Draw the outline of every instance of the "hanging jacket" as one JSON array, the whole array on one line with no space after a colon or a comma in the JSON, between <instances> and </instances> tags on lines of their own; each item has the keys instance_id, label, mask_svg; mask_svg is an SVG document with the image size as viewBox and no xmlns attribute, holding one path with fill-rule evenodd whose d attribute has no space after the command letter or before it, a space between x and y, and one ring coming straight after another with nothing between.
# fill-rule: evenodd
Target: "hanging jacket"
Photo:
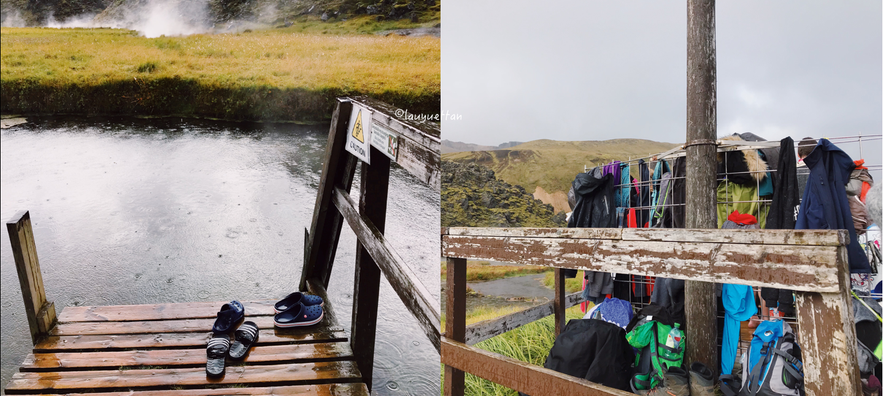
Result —
<instances>
[{"instance_id":1,"label":"hanging jacket","mask_svg":"<svg viewBox=\"0 0 883 396\"><path fill-rule=\"evenodd\" d=\"M716 195L718 203L717 206L717 222L718 228L721 228L729 215L734 211L755 216L761 229L765 228L765 224L769 207L765 205L761 205L757 193L757 188L752 185L743 185L724 180L718 185Z\"/></svg>"},{"instance_id":2,"label":"hanging jacket","mask_svg":"<svg viewBox=\"0 0 883 396\"><path fill-rule=\"evenodd\" d=\"M798 188L796 162L796 157L794 151L794 140L790 137L786 137L780 142L778 167L774 180L775 187L769 212L767 216L766 229L794 229L797 217L797 213L800 203L800 198L798 194Z\"/></svg>"},{"instance_id":3,"label":"hanging jacket","mask_svg":"<svg viewBox=\"0 0 883 396\"><path fill-rule=\"evenodd\" d=\"M604 174L601 167L595 167L587 173L581 173L577 175L572 183L572 188L577 201L568 223L569 228L610 228L615 227L616 218L614 208L614 182L612 174ZM576 270L567 269L564 276L572 278L576 276Z\"/></svg>"},{"instance_id":4,"label":"hanging jacket","mask_svg":"<svg viewBox=\"0 0 883 396\"><path fill-rule=\"evenodd\" d=\"M850 180L847 186L847 195L857 195L862 203L866 203L866 194L873 186L873 179L870 174L867 167L863 166L865 161L863 159L855 161L856 167L850 175Z\"/></svg>"},{"instance_id":5,"label":"hanging jacket","mask_svg":"<svg viewBox=\"0 0 883 396\"><path fill-rule=\"evenodd\" d=\"M672 167L673 178L672 179L672 205L671 212L672 228L686 228L685 222L686 186L686 157L679 157L674 160Z\"/></svg>"},{"instance_id":6,"label":"hanging jacket","mask_svg":"<svg viewBox=\"0 0 883 396\"><path fill-rule=\"evenodd\" d=\"M773 184L768 165L768 160L764 151L753 149L746 149L738 151L729 151L718 153L718 179L723 179L724 177L730 181L745 186L753 186L758 188L758 192L760 196L767 196L773 194ZM739 134L736 134L718 139L722 141L743 141Z\"/></svg>"},{"instance_id":7,"label":"hanging jacket","mask_svg":"<svg viewBox=\"0 0 883 396\"><path fill-rule=\"evenodd\" d=\"M740 327L741 322L747 320L753 315L757 313L754 297L751 286L728 284L722 285L722 299L725 315L721 356L721 375L728 375L732 373L733 365L735 361L739 339Z\"/></svg>"},{"instance_id":8,"label":"hanging jacket","mask_svg":"<svg viewBox=\"0 0 883 396\"><path fill-rule=\"evenodd\" d=\"M650 216L650 223L652 228L671 228L671 224L672 176L671 172L665 172L661 177L658 191Z\"/></svg>"},{"instance_id":9,"label":"hanging jacket","mask_svg":"<svg viewBox=\"0 0 883 396\"><path fill-rule=\"evenodd\" d=\"M641 158L638 163L639 174L638 195L640 209L637 212L637 220L638 228L644 228L648 227L651 202L651 182L649 169L647 163Z\"/></svg>"},{"instance_id":10,"label":"hanging jacket","mask_svg":"<svg viewBox=\"0 0 883 396\"><path fill-rule=\"evenodd\" d=\"M849 156L835 145L826 139L820 139L815 149L803 160L810 169L810 174L801 204L795 229L845 229L849 232L848 260L851 273L870 273L871 269L866 255L859 244L852 219L845 188L855 164Z\"/></svg>"}]
</instances>

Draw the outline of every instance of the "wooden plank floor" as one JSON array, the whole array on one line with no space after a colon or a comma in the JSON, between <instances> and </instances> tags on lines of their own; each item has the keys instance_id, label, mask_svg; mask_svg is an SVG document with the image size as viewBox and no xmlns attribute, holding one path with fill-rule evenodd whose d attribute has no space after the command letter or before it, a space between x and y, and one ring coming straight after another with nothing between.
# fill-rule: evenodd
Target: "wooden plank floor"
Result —
<instances>
[{"instance_id":1,"label":"wooden plank floor","mask_svg":"<svg viewBox=\"0 0 883 396\"><path fill-rule=\"evenodd\" d=\"M133 395L279 395L301 394L332 395L368 395L367 388L362 380L344 329L337 326L329 312L319 325L305 328L275 329L272 320L274 301L244 302L246 319L253 321L260 327L260 340L243 362L227 361L226 375L218 379L207 379L204 369L206 360L205 348L216 313L225 302L118 306L66 307L58 317L58 325L36 345L9 382L5 390L7 394L70 394Z\"/></svg>"}]
</instances>

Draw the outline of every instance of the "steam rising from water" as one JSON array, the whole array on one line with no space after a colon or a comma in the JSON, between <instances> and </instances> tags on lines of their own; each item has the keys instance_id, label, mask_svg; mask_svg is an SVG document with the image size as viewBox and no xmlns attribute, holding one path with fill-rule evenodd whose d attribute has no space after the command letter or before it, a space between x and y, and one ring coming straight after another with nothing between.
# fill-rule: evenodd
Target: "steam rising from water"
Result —
<instances>
[{"instance_id":1,"label":"steam rising from water","mask_svg":"<svg viewBox=\"0 0 883 396\"><path fill-rule=\"evenodd\" d=\"M86 14L68 18L62 22L55 19L53 15L49 15L43 26L53 28L101 27L120 28L136 30L146 37L150 38L162 36L178 36L212 32L225 32L242 30L255 27L255 22L239 20L227 23L222 26L215 26L209 8L209 0L129 0L118 6L112 6L98 15ZM2 27L24 27L27 23L18 10L12 10L5 13L2 23ZM256 15L259 19L271 21L275 18L277 11L274 5L270 4L261 8Z\"/></svg>"}]
</instances>

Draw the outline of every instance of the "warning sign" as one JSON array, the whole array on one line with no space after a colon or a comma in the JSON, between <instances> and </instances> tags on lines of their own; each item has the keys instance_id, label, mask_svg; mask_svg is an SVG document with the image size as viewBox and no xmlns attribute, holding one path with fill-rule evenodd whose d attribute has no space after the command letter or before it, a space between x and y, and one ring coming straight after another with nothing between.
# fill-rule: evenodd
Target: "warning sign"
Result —
<instances>
[{"instance_id":1,"label":"warning sign","mask_svg":"<svg viewBox=\"0 0 883 396\"><path fill-rule=\"evenodd\" d=\"M370 165L371 118L372 114L369 110L364 109L354 104L350 118L349 127L349 134L347 135L346 150L354 155L366 163Z\"/></svg>"},{"instance_id":2,"label":"warning sign","mask_svg":"<svg viewBox=\"0 0 883 396\"><path fill-rule=\"evenodd\" d=\"M396 133L383 126L380 124L372 124L371 129L372 132L371 137L371 145L373 146L390 158L394 163L397 159L398 145L398 137Z\"/></svg>"}]
</instances>

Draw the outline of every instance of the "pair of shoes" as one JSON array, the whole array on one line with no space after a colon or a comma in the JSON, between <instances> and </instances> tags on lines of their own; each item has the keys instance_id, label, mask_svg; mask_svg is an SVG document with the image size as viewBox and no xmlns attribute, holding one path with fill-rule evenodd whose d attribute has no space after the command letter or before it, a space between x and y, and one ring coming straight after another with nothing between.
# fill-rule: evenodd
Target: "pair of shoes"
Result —
<instances>
[{"instance_id":1,"label":"pair of shoes","mask_svg":"<svg viewBox=\"0 0 883 396\"><path fill-rule=\"evenodd\" d=\"M685 370L679 367L670 367L664 375L664 378L662 384L651 390L647 395L658 396L690 396L690 392L689 375Z\"/></svg>"},{"instance_id":2,"label":"pair of shoes","mask_svg":"<svg viewBox=\"0 0 883 396\"><path fill-rule=\"evenodd\" d=\"M324 300L320 297L296 292L291 294L275 304L274 308L277 313L274 317L274 325L281 328L300 327L314 325L320 322L324 316Z\"/></svg>"},{"instance_id":3,"label":"pair of shoes","mask_svg":"<svg viewBox=\"0 0 883 396\"><path fill-rule=\"evenodd\" d=\"M707 366L700 362L694 362L690 367L690 392L691 396L714 396L714 380L712 371Z\"/></svg>"},{"instance_id":4,"label":"pair of shoes","mask_svg":"<svg viewBox=\"0 0 883 396\"><path fill-rule=\"evenodd\" d=\"M299 292L295 292L290 294L275 304L274 307L275 313L281 313L290 309L298 303L308 306L317 305L324 307L324 300L318 296L306 294Z\"/></svg>"},{"instance_id":5,"label":"pair of shoes","mask_svg":"<svg viewBox=\"0 0 883 396\"><path fill-rule=\"evenodd\" d=\"M252 346L259 340L259 329L253 321L245 321L234 333L234 341L231 345L229 334L236 324L244 319L244 306L239 302L234 300L229 303L223 305L213 326L213 336L208 342L206 351L207 355L206 370L207 376L214 378L223 376L225 372L225 361L227 356L235 360L243 359L247 354Z\"/></svg>"}]
</instances>

